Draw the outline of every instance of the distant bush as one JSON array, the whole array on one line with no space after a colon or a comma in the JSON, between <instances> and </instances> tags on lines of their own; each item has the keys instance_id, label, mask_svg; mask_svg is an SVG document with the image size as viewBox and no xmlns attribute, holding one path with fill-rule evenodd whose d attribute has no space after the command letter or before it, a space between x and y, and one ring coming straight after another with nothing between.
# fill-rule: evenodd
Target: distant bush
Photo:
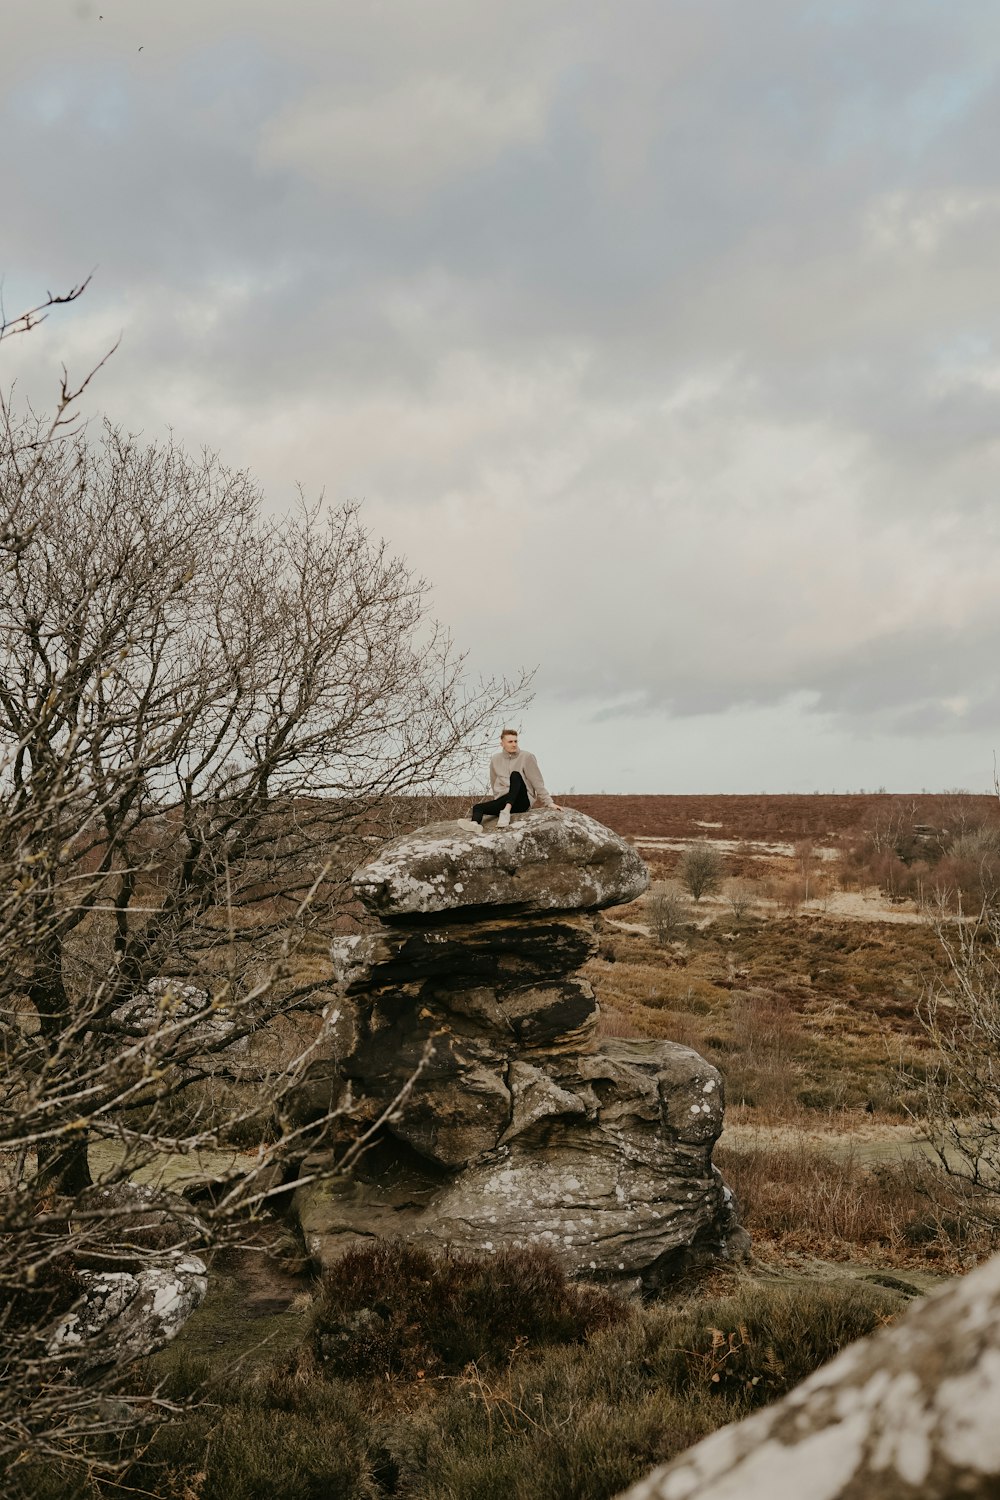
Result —
<instances>
[{"instance_id":1,"label":"distant bush","mask_svg":"<svg viewBox=\"0 0 1000 1500\"><path fill-rule=\"evenodd\" d=\"M756 887L749 879L739 878L728 881L725 890L726 898L734 917L737 921L742 920L753 908L756 896Z\"/></svg>"},{"instance_id":2,"label":"distant bush","mask_svg":"<svg viewBox=\"0 0 1000 1500\"><path fill-rule=\"evenodd\" d=\"M794 915L808 898L809 892L809 881L799 874L793 874L784 878L775 878L768 881L766 885L767 895L781 911L788 915Z\"/></svg>"},{"instance_id":3,"label":"distant bush","mask_svg":"<svg viewBox=\"0 0 1000 1500\"><path fill-rule=\"evenodd\" d=\"M711 895L719 889L723 876L723 862L719 851L706 841L702 840L693 844L684 852L678 867L678 874L682 884L696 902L704 895Z\"/></svg>"},{"instance_id":4,"label":"distant bush","mask_svg":"<svg viewBox=\"0 0 1000 1500\"><path fill-rule=\"evenodd\" d=\"M922 905L965 909L996 905L1000 894L1000 825L992 808L980 806L977 798L955 799L947 812L953 827L932 829L915 821L916 809L901 806L879 815L847 852L844 874L856 883L875 885L892 899L911 899Z\"/></svg>"},{"instance_id":5,"label":"distant bush","mask_svg":"<svg viewBox=\"0 0 1000 1500\"><path fill-rule=\"evenodd\" d=\"M348 1376L458 1373L472 1362L484 1370L503 1368L515 1353L550 1345L581 1342L597 1329L627 1321L631 1311L624 1301L597 1287L571 1282L551 1252L536 1248L504 1248L490 1256L437 1255L402 1242L382 1241L347 1253L325 1276L310 1339L315 1358L332 1374Z\"/></svg>"},{"instance_id":6,"label":"distant bush","mask_svg":"<svg viewBox=\"0 0 1000 1500\"><path fill-rule=\"evenodd\" d=\"M683 892L675 881L654 882L646 898L645 907L651 934L656 942L662 946L677 936L685 924L688 913L687 901Z\"/></svg>"}]
</instances>

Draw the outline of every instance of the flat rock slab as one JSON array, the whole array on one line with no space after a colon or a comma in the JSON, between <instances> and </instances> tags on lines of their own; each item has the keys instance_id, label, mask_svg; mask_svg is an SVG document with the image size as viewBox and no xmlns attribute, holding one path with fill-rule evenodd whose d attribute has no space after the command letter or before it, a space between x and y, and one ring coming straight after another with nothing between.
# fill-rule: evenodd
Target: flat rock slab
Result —
<instances>
[{"instance_id":1,"label":"flat rock slab","mask_svg":"<svg viewBox=\"0 0 1000 1500\"><path fill-rule=\"evenodd\" d=\"M853 1344L773 1406L716 1432L632 1488L619 1500L773 1500L786 1496L801 1500L995 1500L1000 1490L1000 1259L996 1258L910 1309L896 1326Z\"/></svg>"},{"instance_id":2,"label":"flat rock slab","mask_svg":"<svg viewBox=\"0 0 1000 1500\"><path fill-rule=\"evenodd\" d=\"M335 937L330 946L335 981L344 993L353 994L431 977L457 975L472 985L483 981L516 987L536 979L569 974L584 965L597 952L598 942L591 918L567 915L548 918L537 916L487 917L477 922L451 922L443 926L386 929L378 933Z\"/></svg>"},{"instance_id":3,"label":"flat rock slab","mask_svg":"<svg viewBox=\"0 0 1000 1500\"><path fill-rule=\"evenodd\" d=\"M512 912L593 910L630 902L642 894L649 885L648 870L632 846L599 822L574 809L542 808L515 817L508 828L484 832L463 819L428 825L388 843L372 861L352 876L353 889L369 911L386 921L461 913L464 909L503 908Z\"/></svg>"}]
</instances>

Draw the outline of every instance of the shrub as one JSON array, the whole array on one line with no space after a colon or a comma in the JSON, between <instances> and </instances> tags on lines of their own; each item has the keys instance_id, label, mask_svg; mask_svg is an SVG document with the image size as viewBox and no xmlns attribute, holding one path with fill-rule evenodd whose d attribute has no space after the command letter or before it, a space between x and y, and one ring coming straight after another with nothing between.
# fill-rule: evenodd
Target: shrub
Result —
<instances>
[{"instance_id":1,"label":"shrub","mask_svg":"<svg viewBox=\"0 0 1000 1500\"><path fill-rule=\"evenodd\" d=\"M800 1018L782 997L763 990L735 990L731 993L726 1015L725 1034L715 1039L706 1038L723 1056L715 1060L724 1076L727 1103L771 1110L776 1115L787 1111L790 1095L790 1083L806 1050L807 1040Z\"/></svg>"},{"instance_id":2,"label":"shrub","mask_svg":"<svg viewBox=\"0 0 1000 1500\"><path fill-rule=\"evenodd\" d=\"M746 879L732 879L727 884L725 894L734 918L738 921L743 919L751 910L754 904L756 891L754 884Z\"/></svg>"},{"instance_id":3,"label":"shrub","mask_svg":"<svg viewBox=\"0 0 1000 1500\"><path fill-rule=\"evenodd\" d=\"M844 1280L825 1283L743 1289L731 1296L696 1305L677 1321L675 1336L684 1361L683 1370L668 1368L664 1373L678 1391L699 1386L717 1387L720 1394L738 1394L749 1405L758 1406L787 1392L846 1346L891 1321L904 1304L900 1294L862 1281Z\"/></svg>"},{"instance_id":4,"label":"shrub","mask_svg":"<svg viewBox=\"0 0 1000 1500\"><path fill-rule=\"evenodd\" d=\"M133 1492L176 1500L368 1500L389 1493L424 1500L606 1500L715 1429L782 1394L849 1343L891 1319L904 1302L900 1292L846 1280L788 1287L753 1281L727 1296L637 1310L626 1322L595 1332L583 1347L548 1347L491 1375L473 1366L460 1376L410 1387L379 1380L366 1385L329 1378L307 1352L297 1365L276 1366L251 1381L231 1372L206 1389L207 1405L173 1425L164 1425L112 1480L35 1472L23 1500L111 1500Z\"/></svg>"},{"instance_id":5,"label":"shrub","mask_svg":"<svg viewBox=\"0 0 1000 1500\"><path fill-rule=\"evenodd\" d=\"M780 1288L755 1283L730 1297L709 1299L692 1307L655 1306L624 1329L595 1335L584 1354L554 1349L536 1363L517 1366L506 1384L470 1379L457 1383L435 1407L414 1418L405 1435L406 1451L401 1453L402 1492L436 1500L472 1495L484 1500L605 1500L710 1432L782 1394L849 1343L888 1322L905 1303L899 1293L846 1280L828 1285Z\"/></svg>"},{"instance_id":6,"label":"shrub","mask_svg":"<svg viewBox=\"0 0 1000 1500\"><path fill-rule=\"evenodd\" d=\"M682 884L696 902L704 895L711 895L720 888L723 872L723 862L718 850L702 839L689 847L682 856L678 869L679 876Z\"/></svg>"},{"instance_id":7,"label":"shrub","mask_svg":"<svg viewBox=\"0 0 1000 1500\"><path fill-rule=\"evenodd\" d=\"M315 1357L330 1374L345 1376L458 1373L472 1362L484 1369L500 1369L518 1352L547 1345L580 1342L597 1329L626 1321L631 1312L625 1303L603 1290L569 1281L553 1254L540 1249L504 1248L488 1258L449 1253L439 1256L402 1242L382 1241L347 1253L325 1276L310 1339Z\"/></svg>"},{"instance_id":8,"label":"shrub","mask_svg":"<svg viewBox=\"0 0 1000 1500\"><path fill-rule=\"evenodd\" d=\"M934 1263L955 1270L972 1256L993 1253L995 1238L970 1218L960 1191L940 1182L930 1164L923 1161L865 1163L853 1151L837 1155L819 1150L805 1137L787 1148L758 1143L747 1149L717 1148L714 1158L739 1199L742 1221L755 1240L776 1243L783 1249L838 1258L860 1256L898 1265Z\"/></svg>"},{"instance_id":9,"label":"shrub","mask_svg":"<svg viewBox=\"0 0 1000 1500\"><path fill-rule=\"evenodd\" d=\"M230 1376L205 1390L212 1401L175 1423L160 1428L128 1472L127 1489L171 1500L375 1500L384 1493L376 1481L380 1456L377 1432L363 1403L346 1385L304 1379L275 1366L255 1384ZM123 1492L111 1481L106 1492L109 1500Z\"/></svg>"},{"instance_id":10,"label":"shrub","mask_svg":"<svg viewBox=\"0 0 1000 1500\"><path fill-rule=\"evenodd\" d=\"M687 916L687 902L681 889L675 881L656 882L651 888L645 903L651 933L657 943L662 946L675 937L683 927Z\"/></svg>"}]
</instances>

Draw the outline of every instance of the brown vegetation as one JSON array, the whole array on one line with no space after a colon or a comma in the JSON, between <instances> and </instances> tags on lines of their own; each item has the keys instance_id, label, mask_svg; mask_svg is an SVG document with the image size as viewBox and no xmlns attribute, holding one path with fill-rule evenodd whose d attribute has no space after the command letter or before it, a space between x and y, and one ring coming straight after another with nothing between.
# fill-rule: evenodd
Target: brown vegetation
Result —
<instances>
[{"instance_id":1,"label":"brown vegetation","mask_svg":"<svg viewBox=\"0 0 1000 1500\"><path fill-rule=\"evenodd\" d=\"M234 1373L172 1360L162 1394L182 1401L196 1391L205 1399L201 1408L159 1429L146 1444L119 1449L125 1467L111 1480L77 1469L40 1464L18 1476L17 1500L111 1500L123 1493L142 1493L168 1500L321 1500L375 1500L388 1494L420 1500L473 1496L490 1500L604 1500L704 1435L784 1393L850 1341L892 1320L906 1301L898 1290L845 1280L796 1287L760 1281L647 1309L622 1309L603 1331L588 1315L570 1337L550 1323L551 1261L527 1251L508 1265L519 1320L551 1335L517 1341L498 1362L497 1330L484 1318L465 1324L469 1361L453 1373L418 1367L394 1382L345 1380L315 1356L316 1337L300 1354ZM412 1302L414 1265L403 1270L403 1299L417 1315L414 1351L446 1348L452 1338L454 1299L425 1297L418 1309ZM379 1250L355 1255L347 1282L382 1298L392 1294L378 1265ZM423 1266L431 1281L451 1283L454 1261ZM358 1327L376 1310L361 1295L354 1316ZM454 1288L463 1299L476 1269L469 1264ZM479 1264L479 1285L484 1288L496 1265ZM316 1327L325 1330L328 1305L321 1302ZM577 1293L555 1288L564 1307Z\"/></svg>"},{"instance_id":2,"label":"brown vegetation","mask_svg":"<svg viewBox=\"0 0 1000 1500\"><path fill-rule=\"evenodd\" d=\"M941 974L946 964L932 929L922 925L883 927L871 923L830 921L816 915L752 917L734 920L728 908L703 928L688 923L680 939L662 948L642 931L612 926L613 937L586 971L602 1002L604 1030L615 1035L671 1039L693 1046L723 1071L729 1106L744 1106L762 1120L791 1120L846 1111L865 1121L873 1112L901 1119L917 1085L901 1091L898 1074L901 1060L916 1079L921 1075L926 1044L916 1011L927 978Z\"/></svg>"},{"instance_id":3,"label":"brown vegetation","mask_svg":"<svg viewBox=\"0 0 1000 1500\"><path fill-rule=\"evenodd\" d=\"M904 816L917 825L953 830L980 816L983 821L996 816L995 798L987 795L948 793L897 794L860 792L851 794L725 795L559 795L560 804L577 808L627 836L693 839L705 836L730 840L778 840L796 842L804 838L843 846L878 823Z\"/></svg>"},{"instance_id":4,"label":"brown vegetation","mask_svg":"<svg viewBox=\"0 0 1000 1500\"><path fill-rule=\"evenodd\" d=\"M996 1236L973 1219L962 1187L944 1182L926 1158L891 1154L881 1161L865 1160L859 1145L848 1144L838 1154L803 1133L778 1146L764 1136L717 1148L715 1160L738 1197L742 1220L754 1238L755 1254L780 1262L795 1254L884 1266L960 1272L992 1252Z\"/></svg>"}]
</instances>

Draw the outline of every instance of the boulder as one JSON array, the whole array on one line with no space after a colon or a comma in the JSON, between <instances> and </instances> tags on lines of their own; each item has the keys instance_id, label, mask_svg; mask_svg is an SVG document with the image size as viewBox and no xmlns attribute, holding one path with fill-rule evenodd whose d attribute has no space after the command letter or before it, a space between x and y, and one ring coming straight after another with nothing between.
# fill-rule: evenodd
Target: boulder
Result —
<instances>
[{"instance_id":1,"label":"boulder","mask_svg":"<svg viewBox=\"0 0 1000 1500\"><path fill-rule=\"evenodd\" d=\"M112 1363L122 1356L137 1357L149 1355L172 1340L194 1310L199 1306L207 1291L207 1268L197 1255L178 1255L161 1264L134 1271L80 1271L84 1292L76 1307L61 1319L48 1340L48 1353L55 1354L86 1346L85 1368Z\"/></svg>"},{"instance_id":2,"label":"boulder","mask_svg":"<svg viewBox=\"0 0 1000 1500\"><path fill-rule=\"evenodd\" d=\"M161 977L151 980L148 985L113 1010L107 1020L107 1034L110 1045L154 1055L162 1065L170 1067L172 1078L187 1085L199 1079L238 1078L247 1075L251 1044L247 1017L215 1003L210 993L181 979Z\"/></svg>"},{"instance_id":3,"label":"boulder","mask_svg":"<svg viewBox=\"0 0 1000 1500\"><path fill-rule=\"evenodd\" d=\"M626 1492L619 1500L770 1500L790 1495L799 1500L994 1500L1000 1490L1000 1256L996 1258L911 1308L897 1325L857 1342L774 1405L712 1435Z\"/></svg>"},{"instance_id":4,"label":"boulder","mask_svg":"<svg viewBox=\"0 0 1000 1500\"><path fill-rule=\"evenodd\" d=\"M455 1172L434 1171L445 1155L436 1136L432 1152L408 1124L403 1135L429 1161L393 1155L386 1143L381 1158L363 1164L354 1184L311 1183L296 1191L294 1206L311 1255L321 1265L331 1265L346 1249L375 1234L429 1245L488 1253L501 1245L542 1245L554 1251L571 1274L659 1286L679 1267L703 1256L742 1253L746 1242L736 1227L724 1186L711 1164L711 1148L722 1127L722 1088L718 1072L691 1050L671 1043L607 1040L593 1054L510 1064L506 1076L507 1116L497 1144ZM432 1109L422 1124L429 1136L442 1129ZM447 1118L442 1126L453 1141L457 1127Z\"/></svg>"},{"instance_id":5,"label":"boulder","mask_svg":"<svg viewBox=\"0 0 1000 1500\"><path fill-rule=\"evenodd\" d=\"M474 909L501 908L513 912L590 911L634 900L648 888L648 870L632 846L597 821L574 809L541 808L513 817L509 827L485 832L465 819L431 824L389 842L373 860L352 875L353 889L368 910L387 922Z\"/></svg>"},{"instance_id":6,"label":"boulder","mask_svg":"<svg viewBox=\"0 0 1000 1500\"><path fill-rule=\"evenodd\" d=\"M74 1254L83 1293L52 1329L47 1342L50 1354L81 1349L84 1369L112 1363L121 1356L132 1358L147 1355L169 1342L204 1298L207 1288L207 1265L188 1246L205 1240L208 1231L188 1202L180 1196L148 1185L124 1181L108 1185L95 1184L70 1205L66 1225L79 1242Z\"/></svg>"},{"instance_id":7,"label":"boulder","mask_svg":"<svg viewBox=\"0 0 1000 1500\"><path fill-rule=\"evenodd\" d=\"M91 1270L145 1268L153 1257L169 1263L183 1257L192 1245L206 1240L207 1228L184 1196L150 1185L126 1180L107 1185L97 1183L87 1188L70 1204L66 1227L79 1238L76 1263Z\"/></svg>"}]
</instances>

